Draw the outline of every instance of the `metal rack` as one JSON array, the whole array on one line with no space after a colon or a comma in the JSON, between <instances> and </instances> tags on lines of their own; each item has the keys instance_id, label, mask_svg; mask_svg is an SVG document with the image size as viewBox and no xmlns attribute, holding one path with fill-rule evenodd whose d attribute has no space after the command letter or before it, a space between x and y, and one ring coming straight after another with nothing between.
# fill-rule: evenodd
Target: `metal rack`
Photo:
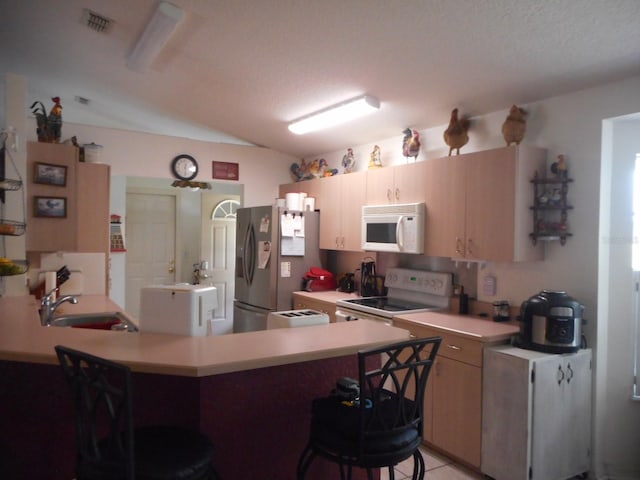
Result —
<instances>
[{"instance_id":1,"label":"metal rack","mask_svg":"<svg viewBox=\"0 0 640 480\"><path fill-rule=\"evenodd\" d=\"M568 202L567 197L569 185L574 180L560 176L553 178L539 178L537 171L531 182L534 186L533 193L533 204L530 208L533 212L533 231L530 236L534 245L539 241L560 241L561 245L565 245L567 238L572 236L568 222L568 211L574 208Z\"/></svg>"},{"instance_id":2,"label":"metal rack","mask_svg":"<svg viewBox=\"0 0 640 480\"><path fill-rule=\"evenodd\" d=\"M25 234L26 230L26 220L25 197L23 187L23 181L10 153L10 148L7 148L6 143L9 134L3 130L0 134L0 244L0 277L18 275L26 273L29 267L29 262L25 260L6 259L6 251L5 238L8 236L20 236ZM5 205L7 192L21 192L22 219L18 220L5 218ZM7 165L11 165L14 171L9 174L7 171ZM15 178L6 178L10 175L15 175ZM5 161L8 157L9 162Z\"/></svg>"}]
</instances>

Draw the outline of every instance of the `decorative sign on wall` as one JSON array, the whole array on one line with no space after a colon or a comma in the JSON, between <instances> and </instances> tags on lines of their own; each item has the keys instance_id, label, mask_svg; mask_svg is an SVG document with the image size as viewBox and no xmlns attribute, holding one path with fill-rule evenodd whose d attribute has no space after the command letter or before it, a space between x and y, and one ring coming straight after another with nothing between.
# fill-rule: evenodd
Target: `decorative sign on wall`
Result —
<instances>
[{"instance_id":1,"label":"decorative sign on wall","mask_svg":"<svg viewBox=\"0 0 640 480\"><path fill-rule=\"evenodd\" d=\"M239 180L239 163L224 162L212 161L212 179L233 180Z\"/></svg>"}]
</instances>

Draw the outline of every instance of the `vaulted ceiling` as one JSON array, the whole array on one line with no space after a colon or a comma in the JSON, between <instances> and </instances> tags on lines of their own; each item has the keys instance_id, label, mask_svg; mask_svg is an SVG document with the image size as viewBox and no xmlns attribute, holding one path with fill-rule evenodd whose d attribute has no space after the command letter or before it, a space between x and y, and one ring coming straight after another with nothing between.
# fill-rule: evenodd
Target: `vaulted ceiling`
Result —
<instances>
[{"instance_id":1,"label":"vaulted ceiling","mask_svg":"<svg viewBox=\"0 0 640 480\"><path fill-rule=\"evenodd\" d=\"M640 0L171 0L185 11L185 18L146 74L127 69L127 57L156 8L157 0L3 0L0 34L0 74L13 73L27 78L28 104L39 99L48 109L54 96L62 97L63 121L213 141L263 146L301 158L400 135L405 127L422 129L447 123L451 109L457 106L464 115L473 116L640 74ZM348 124L318 133L298 137L286 129L289 121L364 93L378 97L382 105L378 112ZM114 21L106 33L96 33L83 23L86 8Z\"/></svg>"}]
</instances>

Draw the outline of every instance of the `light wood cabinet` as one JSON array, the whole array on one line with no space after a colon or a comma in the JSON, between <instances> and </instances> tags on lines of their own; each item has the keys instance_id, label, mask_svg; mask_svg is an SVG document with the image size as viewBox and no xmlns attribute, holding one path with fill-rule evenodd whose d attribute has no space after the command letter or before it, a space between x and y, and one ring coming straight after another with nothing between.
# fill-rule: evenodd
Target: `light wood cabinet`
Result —
<instances>
[{"instance_id":1,"label":"light wood cabinet","mask_svg":"<svg viewBox=\"0 0 640 480\"><path fill-rule=\"evenodd\" d=\"M356 172L352 173L321 178L293 184L280 185L279 193L282 197L288 192L304 191L310 196L316 196L316 209L320 210L320 235L319 244L321 249L334 250L361 251L361 210L364 203L366 188L366 172Z\"/></svg>"},{"instance_id":2,"label":"light wood cabinet","mask_svg":"<svg viewBox=\"0 0 640 480\"><path fill-rule=\"evenodd\" d=\"M76 252L104 252L108 258L109 246L109 217L110 167L104 164L82 163L78 161L78 148L69 145L29 142L27 153L27 167L29 174L27 209L27 251L39 252L67 251ZM43 163L66 167L66 185L59 186L34 182L36 163ZM35 197L65 198L66 204L66 216L62 218L54 218L35 216Z\"/></svg>"},{"instance_id":3,"label":"light wood cabinet","mask_svg":"<svg viewBox=\"0 0 640 480\"><path fill-rule=\"evenodd\" d=\"M484 359L482 453L482 472L497 480L563 480L588 472L590 468L592 352L588 349L572 354L556 355L504 346L487 349Z\"/></svg>"},{"instance_id":4,"label":"light wood cabinet","mask_svg":"<svg viewBox=\"0 0 640 480\"><path fill-rule=\"evenodd\" d=\"M425 186L427 166L427 162L417 162L417 163L387 167L373 169L367 170L366 189L366 204L371 205L379 205L401 203L413 203L425 201Z\"/></svg>"},{"instance_id":5,"label":"light wood cabinet","mask_svg":"<svg viewBox=\"0 0 640 480\"><path fill-rule=\"evenodd\" d=\"M482 384L482 361L483 343L460 336L454 335L443 330L424 326L395 317L394 326L406 329L417 338L440 336L443 340L434 366L431 371L425 396L425 406L424 439L426 443L470 466L479 469L481 460Z\"/></svg>"},{"instance_id":6,"label":"light wood cabinet","mask_svg":"<svg viewBox=\"0 0 640 480\"><path fill-rule=\"evenodd\" d=\"M336 314L336 306L335 301L325 301L318 299L311 299L305 296L293 293L293 309L309 309L328 314L332 324L336 321L335 312Z\"/></svg>"},{"instance_id":7,"label":"light wood cabinet","mask_svg":"<svg viewBox=\"0 0 640 480\"><path fill-rule=\"evenodd\" d=\"M312 197L316 198L316 209L318 208L317 199L320 189L318 179L312 179L288 184L284 184L279 186L279 198L285 198L287 193L295 193L302 192L306 193L308 197Z\"/></svg>"},{"instance_id":8,"label":"light wood cabinet","mask_svg":"<svg viewBox=\"0 0 640 480\"><path fill-rule=\"evenodd\" d=\"M425 246L425 255L480 260L509 261L529 261L542 259L542 249L531 242L529 236L531 218L530 205L530 181L536 170L544 170L546 153L543 149L520 145L431 160L431 171L427 176L427 212Z\"/></svg>"}]
</instances>

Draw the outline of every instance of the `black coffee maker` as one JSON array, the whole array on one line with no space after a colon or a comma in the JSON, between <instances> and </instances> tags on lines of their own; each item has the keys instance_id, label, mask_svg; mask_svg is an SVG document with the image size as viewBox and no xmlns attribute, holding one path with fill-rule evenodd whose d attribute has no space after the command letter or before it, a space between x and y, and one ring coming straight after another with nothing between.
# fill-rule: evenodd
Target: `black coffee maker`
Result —
<instances>
[{"instance_id":1,"label":"black coffee maker","mask_svg":"<svg viewBox=\"0 0 640 480\"><path fill-rule=\"evenodd\" d=\"M376 275L376 267L375 262L371 259L366 259L361 264L360 270L361 274L360 291L360 295L364 297L379 296L384 295L384 277Z\"/></svg>"},{"instance_id":2,"label":"black coffee maker","mask_svg":"<svg viewBox=\"0 0 640 480\"><path fill-rule=\"evenodd\" d=\"M340 276L339 282L339 286L338 290L347 293L351 293L355 291L355 273L345 273Z\"/></svg>"}]
</instances>

